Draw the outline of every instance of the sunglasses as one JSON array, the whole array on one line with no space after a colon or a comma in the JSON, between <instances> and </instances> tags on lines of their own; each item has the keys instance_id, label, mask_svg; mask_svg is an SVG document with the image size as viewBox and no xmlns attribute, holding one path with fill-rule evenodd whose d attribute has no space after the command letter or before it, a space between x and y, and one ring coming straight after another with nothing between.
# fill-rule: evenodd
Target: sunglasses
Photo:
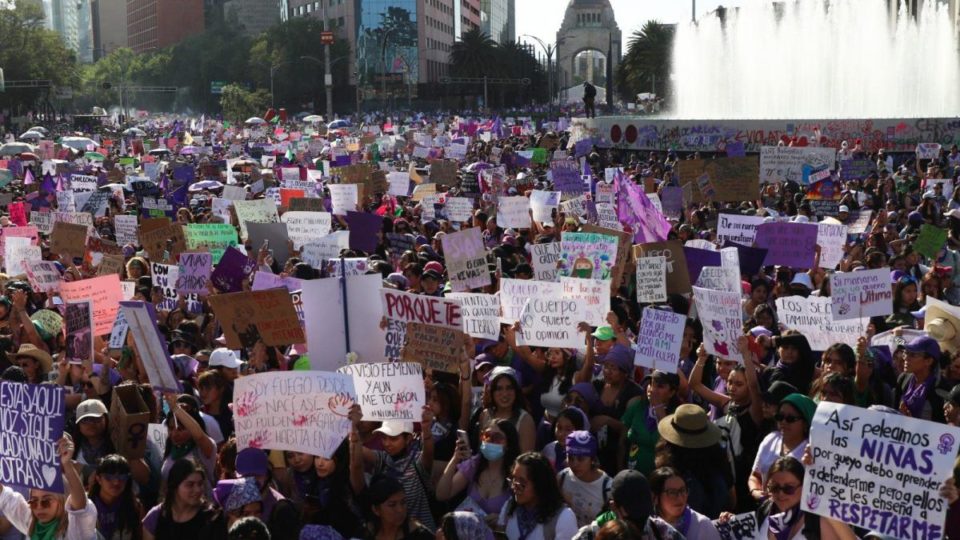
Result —
<instances>
[{"instance_id":1,"label":"sunglasses","mask_svg":"<svg viewBox=\"0 0 960 540\"><path fill-rule=\"evenodd\" d=\"M768 485L768 491L772 494L783 493L784 495L791 496L795 494L800 487L799 485L784 485L782 486L774 484Z\"/></svg>"},{"instance_id":2,"label":"sunglasses","mask_svg":"<svg viewBox=\"0 0 960 540\"><path fill-rule=\"evenodd\" d=\"M802 420L802 418L798 416L783 414L777 414L774 418L776 422L783 422L789 424Z\"/></svg>"},{"instance_id":3,"label":"sunglasses","mask_svg":"<svg viewBox=\"0 0 960 540\"><path fill-rule=\"evenodd\" d=\"M688 489L685 487L681 488L675 489L664 489L662 493L667 496L675 498L688 495Z\"/></svg>"},{"instance_id":4,"label":"sunglasses","mask_svg":"<svg viewBox=\"0 0 960 540\"><path fill-rule=\"evenodd\" d=\"M50 497L45 497L41 499L31 499L27 501L28 506L32 509L39 507L43 509L49 509L54 503L54 499Z\"/></svg>"},{"instance_id":5,"label":"sunglasses","mask_svg":"<svg viewBox=\"0 0 960 540\"><path fill-rule=\"evenodd\" d=\"M113 482L126 483L130 476L129 474L121 473L105 473L98 476L105 481Z\"/></svg>"},{"instance_id":6,"label":"sunglasses","mask_svg":"<svg viewBox=\"0 0 960 540\"><path fill-rule=\"evenodd\" d=\"M483 432L480 437L481 441L488 442L496 443L497 444L505 442L506 438L502 433L490 432Z\"/></svg>"}]
</instances>

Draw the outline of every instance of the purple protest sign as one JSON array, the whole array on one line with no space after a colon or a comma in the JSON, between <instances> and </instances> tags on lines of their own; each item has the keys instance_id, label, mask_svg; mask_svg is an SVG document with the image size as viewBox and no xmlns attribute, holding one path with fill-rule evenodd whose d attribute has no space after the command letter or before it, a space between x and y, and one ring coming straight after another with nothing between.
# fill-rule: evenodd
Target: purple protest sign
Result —
<instances>
[{"instance_id":1,"label":"purple protest sign","mask_svg":"<svg viewBox=\"0 0 960 540\"><path fill-rule=\"evenodd\" d=\"M697 283L702 268L706 266L721 266L721 254L717 251L712 251L684 246L683 249L691 284Z\"/></svg>"},{"instance_id":2,"label":"purple protest sign","mask_svg":"<svg viewBox=\"0 0 960 540\"><path fill-rule=\"evenodd\" d=\"M661 203L664 213L668 215L678 216L681 214L683 207L682 188L675 186L664 186L660 193Z\"/></svg>"},{"instance_id":3,"label":"purple protest sign","mask_svg":"<svg viewBox=\"0 0 960 540\"><path fill-rule=\"evenodd\" d=\"M209 282L212 268L212 255L208 252L186 252L179 255L179 271L176 286L178 293L195 294L205 295L209 294L209 290L207 286Z\"/></svg>"},{"instance_id":4,"label":"purple protest sign","mask_svg":"<svg viewBox=\"0 0 960 540\"><path fill-rule=\"evenodd\" d=\"M348 211L346 217L349 228L349 245L350 249L357 249L369 253L375 251L379 242L378 234L382 229L383 218L374 214Z\"/></svg>"},{"instance_id":5,"label":"purple protest sign","mask_svg":"<svg viewBox=\"0 0 960 540\"><path fill-rule=\"evenodd\" d=\"M132 335L144 369L151 385L156 389L164 391L180 393L182 389L180 384L176 377L173 363L167 351L166 340L156 325L157 315L153 305L147 302L125 301L120 303L121 309L129 328L128 333Z\"/></svg>"},{"instance_id":6,"label":"purple protest sign","mask_svg":"<svg viewBox=\"0 0 960 540\"><path fill-rule=\"evenodd\" d=\"M193 181L195 177L194 167L190 165L183 165L183 166L174 167L172 175L177 184L188 183Z\"/></svg>"},{"instance_id":7,"label":"purple protest sign","mask_svg":"<svg viewBox=\"0 0 960 540\"><path fill-rule=\"evenodd\" d=\"M37 385L2 381L0 385L0 428L0 459L4 465L0 469L0 483L38 489L58 493L64 492L59 455L56 450L56 444L63 434L65 423L65 389L58 385Z\"/></svg>"},{"instance_id":8,"label":"purple protest sign","mask_svg":"<svg viewBox=\"0 0 960 540\"><path fill-rule=\"evenodd\" d=\"M574 156L578 158L589 155L593 147L593 140L589 138L576 141L574 149Z\"/></svg>"},{"instance_id":9,"label":"purple protest sign","mask_svg":"<svg viewBox=\"0 0 960 540\"><path fill-rule=\"evenodd\" d=\"M210 279L214 286L222 293L235 292L241 291L243 281L256 267L256 261L249 258L240 251L232 247L225 249L223 256L211 274Z\"/></svg>"},{"instance_id":10,"label":"purple protest sign","mask_svg":"<svg viewBox=\"0 0 960 540\"><path fill-rule=\"evenodd\" d=\"M588 190L581 177L579 165L576 161L564 160L555 160L551 162L550 168L555 190L567 193L582 193Z\"/></svg>"},{"instance_id":11,"label":"purple protest sign","mask_svg":"<svg viewBox=\"0 0 960 540\"><path fill-rule=\"evenodd\" d=\"M743 141L730 141L725 144L725 146L727 157L746 157L746 150L745 145Z\"/></svg>"},{"instance_id":12,"label":"purple protest sign","mask_svg":"<svg viewBox=\"0 0 960 540\"><path fill-rule=\"evenodd\" d=\"M810 269L814 263L818 228L817 224L803 223L774 222L759 225L755 241L757 247L766 248L768 252L764 262L764 266L777 265L789 266L798 269Z\"/></svg>"},{"instance_id":13,"label":"purple protest sign","mask_svg":"<svg viewBox=\"0 0 960 540\"><path fill-rule=\"evenodd\" d=\"M737 247L740 266L740 273L749 276L753 276L759 273L767 254L767 249L744 246L730 241L724 243L723 248Z\"/></svg>"}]
</instances>

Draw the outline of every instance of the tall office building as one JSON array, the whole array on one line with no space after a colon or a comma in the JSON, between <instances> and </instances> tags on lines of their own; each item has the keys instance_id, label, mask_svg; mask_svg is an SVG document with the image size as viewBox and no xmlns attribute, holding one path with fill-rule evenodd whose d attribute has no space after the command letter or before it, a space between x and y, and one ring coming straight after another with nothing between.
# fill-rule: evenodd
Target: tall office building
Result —
<instances>
[{"instance_id":1,"label":"tall office building","mask_svg":"<svg viewBox=\"0 0 960 540\"><path fill-rule=\"evenodd\" d=\"M74 51L81 62L92 62L94 55L94 36L90 0L45 0L43 4L45 15L45 26L59 34L66 47Z\"/></svg>"},{"instance_id":2,"label":"tall office building","mask_svg":"<svg viewBox=\"0 0 960 540\"><path fill-rule=\"evenodd\" d=\"M93 53L94 60L107 56L115 49L127 46L127 25L126 0L91 0L91 14L94 40Z\"/></svg>"},{"instance_id":3,"label":"tall office building","mask_svg":"<svg viewBox=\"0 0 960 540\"><path fill-rule=\"evenodd\" d=\"M459 39L463 34L472 30L480 28L481 18L481 0L454 0L454 5L455 11L454 18L455 30L454 34L456 39Z\"/></svg>"},{"instance_id":4,"label":"tall office building","mask_svg":"<svg viewBox=\"0 0 960 540\"><path fill-rule=\"evenodd\" d=\"M500 44L511 42L515 40L515 0L480 0L480 29L496 42Z\"/></svg>"},{"instance_id":5,"label":"tall office building","mask_svg":"<svg viewBox=\"0 0 960 540\"><path fill-rule=\"evenodd\" d=\"M243 34L251 37L258 35L280 22L279 4L278 0L227 0L222 4L223 16L227 22L235 21L239 24L239 28Z\"/></svg>"},{"instance_id":6,"label":"tall office building","mask_svg":"<svg viewBox=\"0 0 960 540\"><path fill-rule=\"evenodd\" d=\"M204 31L204 0L127 0L126 8L127 14L127 45L137 53L174 45L186 38Z\"/></svg>"}]
</instances>

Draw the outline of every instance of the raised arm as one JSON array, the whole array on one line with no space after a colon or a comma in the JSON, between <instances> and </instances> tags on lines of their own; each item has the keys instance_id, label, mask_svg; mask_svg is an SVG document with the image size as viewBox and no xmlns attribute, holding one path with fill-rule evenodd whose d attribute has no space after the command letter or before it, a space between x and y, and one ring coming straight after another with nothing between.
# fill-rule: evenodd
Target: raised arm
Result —
<instances>
[{"instance_id":1,"label":"raised arm","mask_svg":"<svg viewBox=\"0 0 960 540\"><path fill-rule=\"evenodd\" d=\"M697 351L697 359L691 372L689 381L690 387L695 393L712 405L720 409L724 408L730 400L729 396L716 392L705 385L702 381L704 368L708 357L705 347L702 343Z\"/></svg>"},{"instance_id":2,"label":"raised arm","mask_svg":"<svg viewBox=\"0 0 960 540\"><path fill-rule=\"evenodd\" d=\"M213 441L205 432L198 422L177 403L177 397L175 393L169 392L164 394L169 407L173 413L176 421L184 426L205 457L210 458L214 456L216 451L216 447Z\"/></svg>"},{"instance_id":3,"label":"raised arm","mask_svg":"<svg viewBox=\"0 0 960 540\"><path fill-rule=\"evenodd\" d=\"M578 331L586 333L585 341L586 345L586 351L583 365L579 371L575 374L574 383L589 382L593 379L593 371L595 359L594 356L594 338L592 334L590 325L584 321L578 324Z\"/></svg>"}]
</instances>

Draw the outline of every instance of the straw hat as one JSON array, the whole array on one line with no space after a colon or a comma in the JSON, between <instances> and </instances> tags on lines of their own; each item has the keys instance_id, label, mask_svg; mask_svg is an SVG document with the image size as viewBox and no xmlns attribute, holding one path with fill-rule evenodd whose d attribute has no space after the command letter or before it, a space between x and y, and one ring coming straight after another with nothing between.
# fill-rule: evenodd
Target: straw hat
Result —
<instances>
[{"instance_id":1,"label":"straw hat","mask_svg":"<svg viewBox=\"0 0 960 540\"><path fill-rule=\"evenodd\" d=\"M658 425L658 431L665 440L684 448L697 449L709 447L719 442L721 437L721 430L709 418L704 410L696 404L685 404L679 406L674 413L662 419Z\"/></svg>"},{"instance_id":2,"label":"straw hat","mask_svg":"<svg viewBox=\"0 0 960 540\"><path fill-rule=\"evenodd\" d=\"M22 344L14 356L17 357L29 357L38 361L44 373L48 373L51 371L53 361L51 355L31 344Z\"/></svg>"},{"instance_id":3,"label":"straw hat","mask_svg":"<svg viewBox=\"0 0 960 540\"><path fill-rule=\"evenodd\" d=\"M953 354L960 348L960 308L934 298L927 298L924 317L924 330L939 343L941 350Z\"/></svg>"}]
</instances>

